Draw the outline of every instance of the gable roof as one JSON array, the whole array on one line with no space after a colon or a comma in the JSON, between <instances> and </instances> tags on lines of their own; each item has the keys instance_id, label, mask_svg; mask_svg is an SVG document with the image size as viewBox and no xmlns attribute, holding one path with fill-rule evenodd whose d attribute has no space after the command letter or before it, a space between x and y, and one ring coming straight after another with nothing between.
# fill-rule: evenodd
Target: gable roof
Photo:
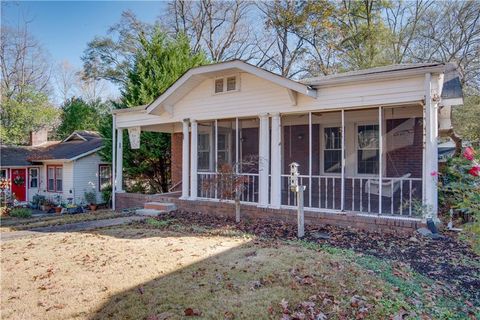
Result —
<instances>
[{"instance_id":1,"label":"gable roof","mask_svg":"<svg viewBox=\"0 0 480 320\"><path fill-rule=\"evenodd\" d=\"M97 132L79 131L73 133L66 139L60 142L53 142L38 147L24 146L0 146L1 158L0 166L27 166L33 163L48 160L65 160L69 161L78 159L93 153L99 150L103 147L102 138Z\"/></svg>"},{"instance_id":2,"label":"gable roof","mask_svg":"<svg viewBox=\"0 0 480 320\"><path fill-rule=\"evenodd\" d=\"M147 113L151 113L161 106L165 110L179 100L191 90L207 78L213 77L230 72L245 72L253 74L258 77L267 80L294 92L306 95L311 97L316 98L317 94L316 90L307 85L281 76L261 68L240 60L233 60L224 62L196 67L190 69L185 73L175 82L160 96L146 107Z\"/></svg>"}]
</instances>

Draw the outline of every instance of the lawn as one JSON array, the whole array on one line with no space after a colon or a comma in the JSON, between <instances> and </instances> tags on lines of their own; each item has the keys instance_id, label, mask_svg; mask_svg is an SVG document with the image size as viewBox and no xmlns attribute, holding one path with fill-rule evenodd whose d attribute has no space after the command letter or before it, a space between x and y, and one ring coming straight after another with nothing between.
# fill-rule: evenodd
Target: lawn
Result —
<instances>
[{"instance_id":1,"label":"lawn","mask_svg":"<svg viewBox=\"0 0 480 320\"><path fill-rule=\"evenodd\" d=\"M416 273L403 263L381 260L375 257L329 246L303 241L261 238L236 230L181 223L173 219L151 220L144 223L99 230L87 233L57 233L35 238L12 240L1 244L1 301L2 319L179 319L187 317L211 319L352 319L417 318L428 315L433 319L464 319L479 311L470 302L466 303L461 297L450 295L448 289L429 279Z\"/></svg>"}]
</instances>

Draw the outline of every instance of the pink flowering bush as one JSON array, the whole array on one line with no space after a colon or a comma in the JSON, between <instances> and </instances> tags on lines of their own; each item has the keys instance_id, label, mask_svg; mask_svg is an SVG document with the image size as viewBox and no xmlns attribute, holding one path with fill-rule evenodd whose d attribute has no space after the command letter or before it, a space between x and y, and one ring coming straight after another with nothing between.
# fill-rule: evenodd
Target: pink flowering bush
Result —
<instances>
[{"instance_id":1,"label":"pink flowering bush","mask_svg":"<svg viewBox=\"0 0 480 320\"><path fill-rule=\"evenodd\" d=\"M471 147L467 147L463 152L461 156L449 159L446 165L440 174L439 185L439 199L444 208L448 209L452 208L463 215L468 220L472 219L480 222L480 153Z\"/></svg>"}]
</instances>

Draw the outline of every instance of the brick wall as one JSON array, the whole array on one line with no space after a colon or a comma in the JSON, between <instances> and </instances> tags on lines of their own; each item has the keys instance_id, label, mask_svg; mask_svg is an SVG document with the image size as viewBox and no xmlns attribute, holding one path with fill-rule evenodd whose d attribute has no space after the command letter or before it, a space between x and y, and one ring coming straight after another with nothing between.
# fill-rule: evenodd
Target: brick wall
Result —
<instances>
[{"instance_id":1,"label":"brick wall","mask_svg":"<svg viewBox=\"0 0 480 320\"><path fill-rule=\"evenodd\" d=\"M343 227L348 227L361 230L376 231L387 233L411 233L424 225L421 221L372 216L364 216L351 213L340 214L336 213L315 212L305 211L305 223L309 225L333 225ZM200 212L206 214L212 214L223 216L234 217L234 204L225 202L217 202L202 200L192 201L179 199L177 194L164 194L150 195L121 193L116 195L116 200L117 212L127 208L142 207L144 202L154 201L175 203L179 209L194 212ZM297 215L296 210L283 209L260 208L254 205L242 205L242 218L268 220L268 219L284 221L290 223L296 223Z\"/></svg>"},{"instance_id":2,"label":"brick wall","mask_svg":"<svg viewBox=\"0 0 480 320\"><path fill-rule=\"evenodd\" d=\"M183 142L183 133L173 133L171 136L171 174L172 186L174 186L182 180L182 164ZM176 188L177 191L181 188Z\"/></svg>"}]
</instances>

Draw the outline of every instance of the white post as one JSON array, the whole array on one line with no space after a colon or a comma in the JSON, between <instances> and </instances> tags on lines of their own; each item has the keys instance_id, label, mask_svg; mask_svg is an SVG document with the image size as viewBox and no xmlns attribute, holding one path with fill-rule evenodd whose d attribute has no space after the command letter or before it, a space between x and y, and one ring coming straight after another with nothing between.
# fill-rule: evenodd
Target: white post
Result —
<instances>
[{"instance_id":1,"label":"white post","mask_svg":"<svg viewBox=\"0 0 480 320\"><path fill-rule=\"evenodd\" d=\"M297 234L298 238L303 238L305 234L304 229L304 194L305 186L299 186L297 194L297 202L298 206L297 211Z\"/></svg>"},{"instance_id":2,"label":"white post","mask_svg":"<svg viewBox=\"0 0 480 320\"><path fill-rule=\"evenodd\" d=\"M279 112L272 115L272 121L271 162L271 199L270 203L272 208L280 208L281 202L281 163L282 165L281 152L282 147L281 140L281 121Z\"/></svg>"},{"instance_id":3,"label":"white post","mask_svg":"<svg viewBox=\"0 0 480 320\"><path fill-rule=\"evenodd\" d=\"M341 148L342 146L341 153L341 211L344 211L345 195L345 162L346 164L345 157L345 112L343 108L341 111Z\"/></svg>"},{"instance_id":4,"label":"white post","mask_svg":"<svg viewBox=\"0 0 480 320\"><path fill-rule=\"evenodd\" d=\"M197 197L198 189L197 173L198 149L197 142L198 144L198 125L196 120L191 120L191 152L190 157L191 155L190 162L191 162L190 167L190 199L194 201Z\"/></svg>"},{"instance_id":5,"label":"white post","mask_svg":"<svg viewBox=\"0 0 480 320\"><path fill-rule=\"evenodd\" d=\"M112 181L112 210L114 210L115 212L116 206L116 177L115 173L116 167L116 117L114 113L112 116L112 165L111 169Z\"/></svg>"},{"instance_id":6,"label":"white post","mask_svg":"<svg viewBox=\"0 0 480 320\"><path fill-rule=\"evenodd\" d=\"M379 208L378 213L382 215L382 205L383 173L383 107L379 107L378 113L379 129L379 170ZM392 200L393 202L393 197Z\"/></svg>"},{"instance_id":7,"label":"white post","mask_svg":"<svg viewBox=\"0 0 480 320\"><path fill-rule=\"evenodd\" d=\"M437 155L438 153L437 139L438 133L437 124L437 112L438 104L432 98L432 93L431 74L427 73L425 77L425 144L423 176L423 183L424 187L423 202L430 212L435 223L440 222L437 215L438 207L437 181L438 165Z\"/></svg>"},{"instance_id":8,"label":"white post","mask_svg":"<svg viewBox=\"0 0 480 320\"><path fill-rule=\"evenodd\" d=\"M261 207L268 207L269 171L269 118L267 113L259 115L260 120L259 125L259 161L258 165L259 173L259 201L258 205Z\"/></svg>"},{"instance_id":9,"label":"white post","mask_svg":"<svg viewBox=\"0 0 480 320\"><path fill-rule=\"evenodd\" d=\"M190 138L189 137L189 119L183 119L183 123L182 158L182 194L181 199L188 199L189 195L189 183L190 175L189 154L190 150L189 143Z\"/></svg>"},{"instance_id":10,"label":"white post","mask_svg":"<svg viewBox=\"0 0 480 320\"><path fill-rule=\"evenodd\" d=\"M117 129L117 153L116 166L117 188L117 192L123 192L123 129Z\"/></svg>"}]
</instances>

